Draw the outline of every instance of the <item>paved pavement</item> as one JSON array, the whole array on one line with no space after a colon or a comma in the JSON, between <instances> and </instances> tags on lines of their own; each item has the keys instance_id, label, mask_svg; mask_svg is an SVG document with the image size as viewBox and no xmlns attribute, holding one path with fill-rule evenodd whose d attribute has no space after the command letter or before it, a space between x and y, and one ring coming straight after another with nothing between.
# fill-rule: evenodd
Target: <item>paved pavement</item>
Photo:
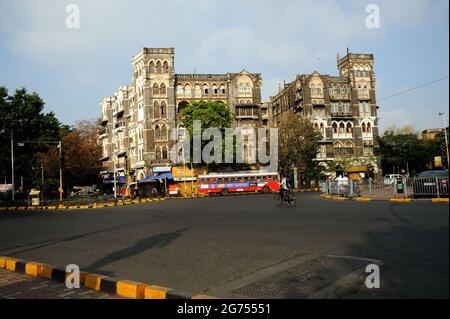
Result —
<instances>
[{"instance_id":1,"label":"paved pavement","mask_svg":"<svg viewBox=\"0 0 450 319\"><path fill-rule=\"evenodd\" d=\"M160 285L193 293L205 293L220 296L259 296L254 289L264 290L264 296L297 297L383 298L418 297L436 298L449 296L448 281L449 262L448 204L422 202L406 203L373 202L365 203L320 200L317 193L298 193L296 208L278 207L271 195L251 195L205 198L190 200L172 200L156 203L90 210L0 213L0 254L60 266L75 263L82 269L119 278ZM362 285L361 268L357 277L353 276L357 259L380 264L381 289L369 290ZM297 294L292 288L309 281L311 289ZM337 263L325 258L337 258L353 261L348 263ZM307 280L303 267L310 269L311 281ZM326 291L325 287L334 287L334 291Z\"/></svg>"},{"instance_id":2,"label":"paved pavement","mask_svg":"<svg viewBox=\"0 0 450 319\"><path fill-rule=\"evenodd\" d=\"M0 269L0 299L117 299L120 297L104 293L100 293L93 290L81 287L78 289L70 289L66 288L65 284L30 276L23 274Z\"/></svg>"}]
</instances>

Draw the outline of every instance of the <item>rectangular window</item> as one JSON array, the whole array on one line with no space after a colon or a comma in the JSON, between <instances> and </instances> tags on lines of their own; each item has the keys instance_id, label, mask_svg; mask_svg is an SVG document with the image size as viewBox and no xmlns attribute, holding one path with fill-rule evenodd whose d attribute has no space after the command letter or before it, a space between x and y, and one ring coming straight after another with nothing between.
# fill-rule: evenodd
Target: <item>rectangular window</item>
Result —
<instances>
[{"instance_id":1,"label":"rectangular window","mask_svg":"<svg viewBox=\"0 0 450 319\"><path fill-rule=\"evenodd\" d=\"M331 105L331 113L338 113L339 111L338 103L336 102L332 102Z\"/></svg>"}]
</instances>

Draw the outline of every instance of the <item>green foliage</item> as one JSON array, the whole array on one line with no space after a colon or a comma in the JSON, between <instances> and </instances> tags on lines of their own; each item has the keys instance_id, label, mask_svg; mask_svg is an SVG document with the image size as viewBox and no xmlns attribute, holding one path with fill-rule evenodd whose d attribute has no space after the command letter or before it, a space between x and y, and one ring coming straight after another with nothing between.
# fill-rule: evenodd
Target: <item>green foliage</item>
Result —
<instances>
[{"instance_id":1,"label":"green foliage","mask_svg":"<svg viewBox=\"0 0 450 319\"><path fill-rule=\"evenodd\" d=\"M6 87L0 87L0 142L3 147L0 150L0 175L11 177L11 150L10 146L11 132L13 132L15 144L14 147L14 154L16 177L16 186L22 175L24 180L24 191L34 186L35 181L34 177L40 175L40 168L36 166L36 159L34 155L39 152L47 151L47 147L44 143L26 144L20 148L16 143L20 141L57 141L59 138L59 122L53 113L44 113L43 110L45 103L36 93L28 93L25 88L17 89L13 95L9 95Z\"/></svg>"},{"instance_id":2,"label":"green foliage","mask_svg":"<svg viewBox=\"0 0 450 319\"><path fill-rule=\"evenodd\" d=\"M201 126L202 134L205 129L210 128L216 128L223 129L231 127L232 119L232 115L227 104L217 101L194 101L186 106L181 113L181 123L188 131L192 143L193 135L193 123L197 120L201 121ZM226 164L211 164L209 166L211 170L217 169L220 167L226 166ZM225 134L222 134L222 154L224 154L225 144ZM202 149L209 141L202 141ZM233 143L235 144L235 139ZM191 154L192 159L193 154Z\"/></svg>"},{"instance_id":3,"label":"green foliage","mask_svg":"<svg viewBox=\"0 0 450 319\"><path fill-rule=\"evenodd\" d=\"M397 168L405 170L408 166L411 173L414 174L424 170L432 169L435 155L445 157L445 145L444 138L438 135L435 140L425 141L420 139L416 133L400 134L396 134L391 130L387 130L383 136L378 138L382 163L383 171L385 173L397 172Z\"/></svg>"},{"instance_id":4,"label":"green foliage","mask_svg":"<svg viewBox=\"0 0 450 319\"><path fill-rule=\"evenodd\" d=\"M214 101L194 101L186 106L181 113L181 118L182 124L189 132L192 137L193 129L193 120L201 120L202 129L215 127L220 128L225 128L230 127L232 121L232 117L229 108L225 103Z\"/></svg>"},{"instance_id":5,"label":"green foliage","mask_svg":"<svg viewBox=\"0 0 450 319\"><path fill-rule=\"evenodd\" d=\"M289 112L285 114L278 127L279 131L278 151L279 155L279 165L280 169L284 174L288 174L292 166L298 167L309 173L309 177L313 178L320 177L320 173L313 160L317 154L319 146L319 142L322 138L321 133L316 130L310 121L292 112Z\"/></svg>"}]
</instances>

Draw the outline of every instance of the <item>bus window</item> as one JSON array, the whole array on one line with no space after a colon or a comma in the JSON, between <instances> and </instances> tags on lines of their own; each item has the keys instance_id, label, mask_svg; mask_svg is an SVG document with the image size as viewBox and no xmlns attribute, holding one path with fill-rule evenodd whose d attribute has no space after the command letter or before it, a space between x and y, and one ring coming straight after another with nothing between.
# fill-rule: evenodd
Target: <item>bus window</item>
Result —
<instances>
[{"instance_id":1,"label":"bus window","mask_svg":"<svg viewBox=\"0 0 450 319\"><path fill-rule=\"evenodd\" d=\"M230 178L228 177L227 176L224 180L225 183L229 183L230 182Z\"/></svg>"},{"instance_id":2,"label":"bus window","mask_svg":"<svg viewBox=\"0 0 450 319\"><path fill-rule=\"evenodd\" d=\"M218 178L217 181L219 183L223 183L223 178Z\"/></svg>"}]
</instances>

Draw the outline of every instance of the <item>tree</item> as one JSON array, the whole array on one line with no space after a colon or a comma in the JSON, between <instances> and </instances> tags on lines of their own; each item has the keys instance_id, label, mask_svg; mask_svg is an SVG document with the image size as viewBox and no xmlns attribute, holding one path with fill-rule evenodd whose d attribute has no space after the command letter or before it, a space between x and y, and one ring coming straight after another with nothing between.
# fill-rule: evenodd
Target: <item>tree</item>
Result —
<instances>
[{"instance_id":1,"label":"tree","mask_svg":"<svg viewBox=\"0 0 450 319\"><path fill-rule=\"evenodd\" d=\"M290 111L284 115L278 126L279 132L278 149L280 171L286 174L291 170L291 167L296 167L306 171L316 172L315 165L312 160L317 156L319 146L318 142L322 139L321 133L317 131L309 120L299 115L292 111Z\"/></svg>"},{"instance_id":2,"label":"tree","mask_svg":"<svg viewBox=\"0 0 450 319\"><path fill-rule=\"evenodd\" d=\"M186 106L181 113L181 122L184 128L186 128L189 133L192 143L193 135L193 127L194 121L199 120L201 123L202 134L206 128L217 128L221 129L230 128L232 121L232 116L228 106L225 103L216 101L194 101ZM210 168L217 168L224 165L218 164L210 164ZM224 134L222 134L222 148L225 148ZM209 141L202 141L202 149Z\"/></svg>"},{"instance_id":3,"label":"tree","mask_svg":"<svg viewBox=\"0 0 450 319\"><path fill-rule=\"evenodd\" d=\"M81 121L76 123L75 127L65 125L60 128L60 134L62 143L63 169L63 186L67 193L73 186L85 186L99 183L99 173L101 169L101 164L99 160L101 156L101 148L97 143L97 120ZM59 154L57 149L50 149L44 154L39 154L39 161L45 166L48 179L53 182L53 189L55 185L54 181L59 179Z\"/></svg>"},{"instance_id":4,"label":"tree","mask_svg":"<svg viewBox=\"0 0 450 319\"><path fill-rule=\"evenodd\" d=\"M400 169L406 171L408 168L412 175L419 172L433 168L434 156L443 156L445 153L445 143L442 137L438 135L433 141L420 140L414 129L410 130L386 130L383 136L378 138L383 170L385 172L397 173ZM402 132L411 132L406 134Z\"/></svg>"},{"instance_id":5,"label":"tree","mask_svg":"<svg viewBox=\"0 0 450 319\"><path fill-rule=\"evenodd\" d=\"M35 155L40 152L46 152L48 148L44 141L58 141L59 137L59 127L60 123L52 112L44 113L43 110L45 103L36 93L28 93L26 89L22 88L15 91L14 95L8 95L8 90L4 87L0 87L0 141L1 145L6 146L0 149L0 175L10 176L11 172L11 152L10 145L11 133L13 133L15 142L14 149L14 156L16 179L15 184L18 185L18 182L22 176L24 183L24 192L34 186L35 183L34 176L39 175L40 169L37 164ZM20 148L16 142L38 141L43 143L25 143Z\"/></svg>"},{"instance_id":6,"label":"tree","mask_svg":"<svg viewBox=\"0 0 450 319\"><path fill-rule=\"evenodd\" d=\"M202 129L217 127L218 128L225 128L230 127L232 120L231 113L228 106L224 103L216 101L194 101L186 106L182 111L181 116L182 125L188 130L191 136L193 132L193 121L197 120L201 120Z\"/></svg>"}]
</instances>

